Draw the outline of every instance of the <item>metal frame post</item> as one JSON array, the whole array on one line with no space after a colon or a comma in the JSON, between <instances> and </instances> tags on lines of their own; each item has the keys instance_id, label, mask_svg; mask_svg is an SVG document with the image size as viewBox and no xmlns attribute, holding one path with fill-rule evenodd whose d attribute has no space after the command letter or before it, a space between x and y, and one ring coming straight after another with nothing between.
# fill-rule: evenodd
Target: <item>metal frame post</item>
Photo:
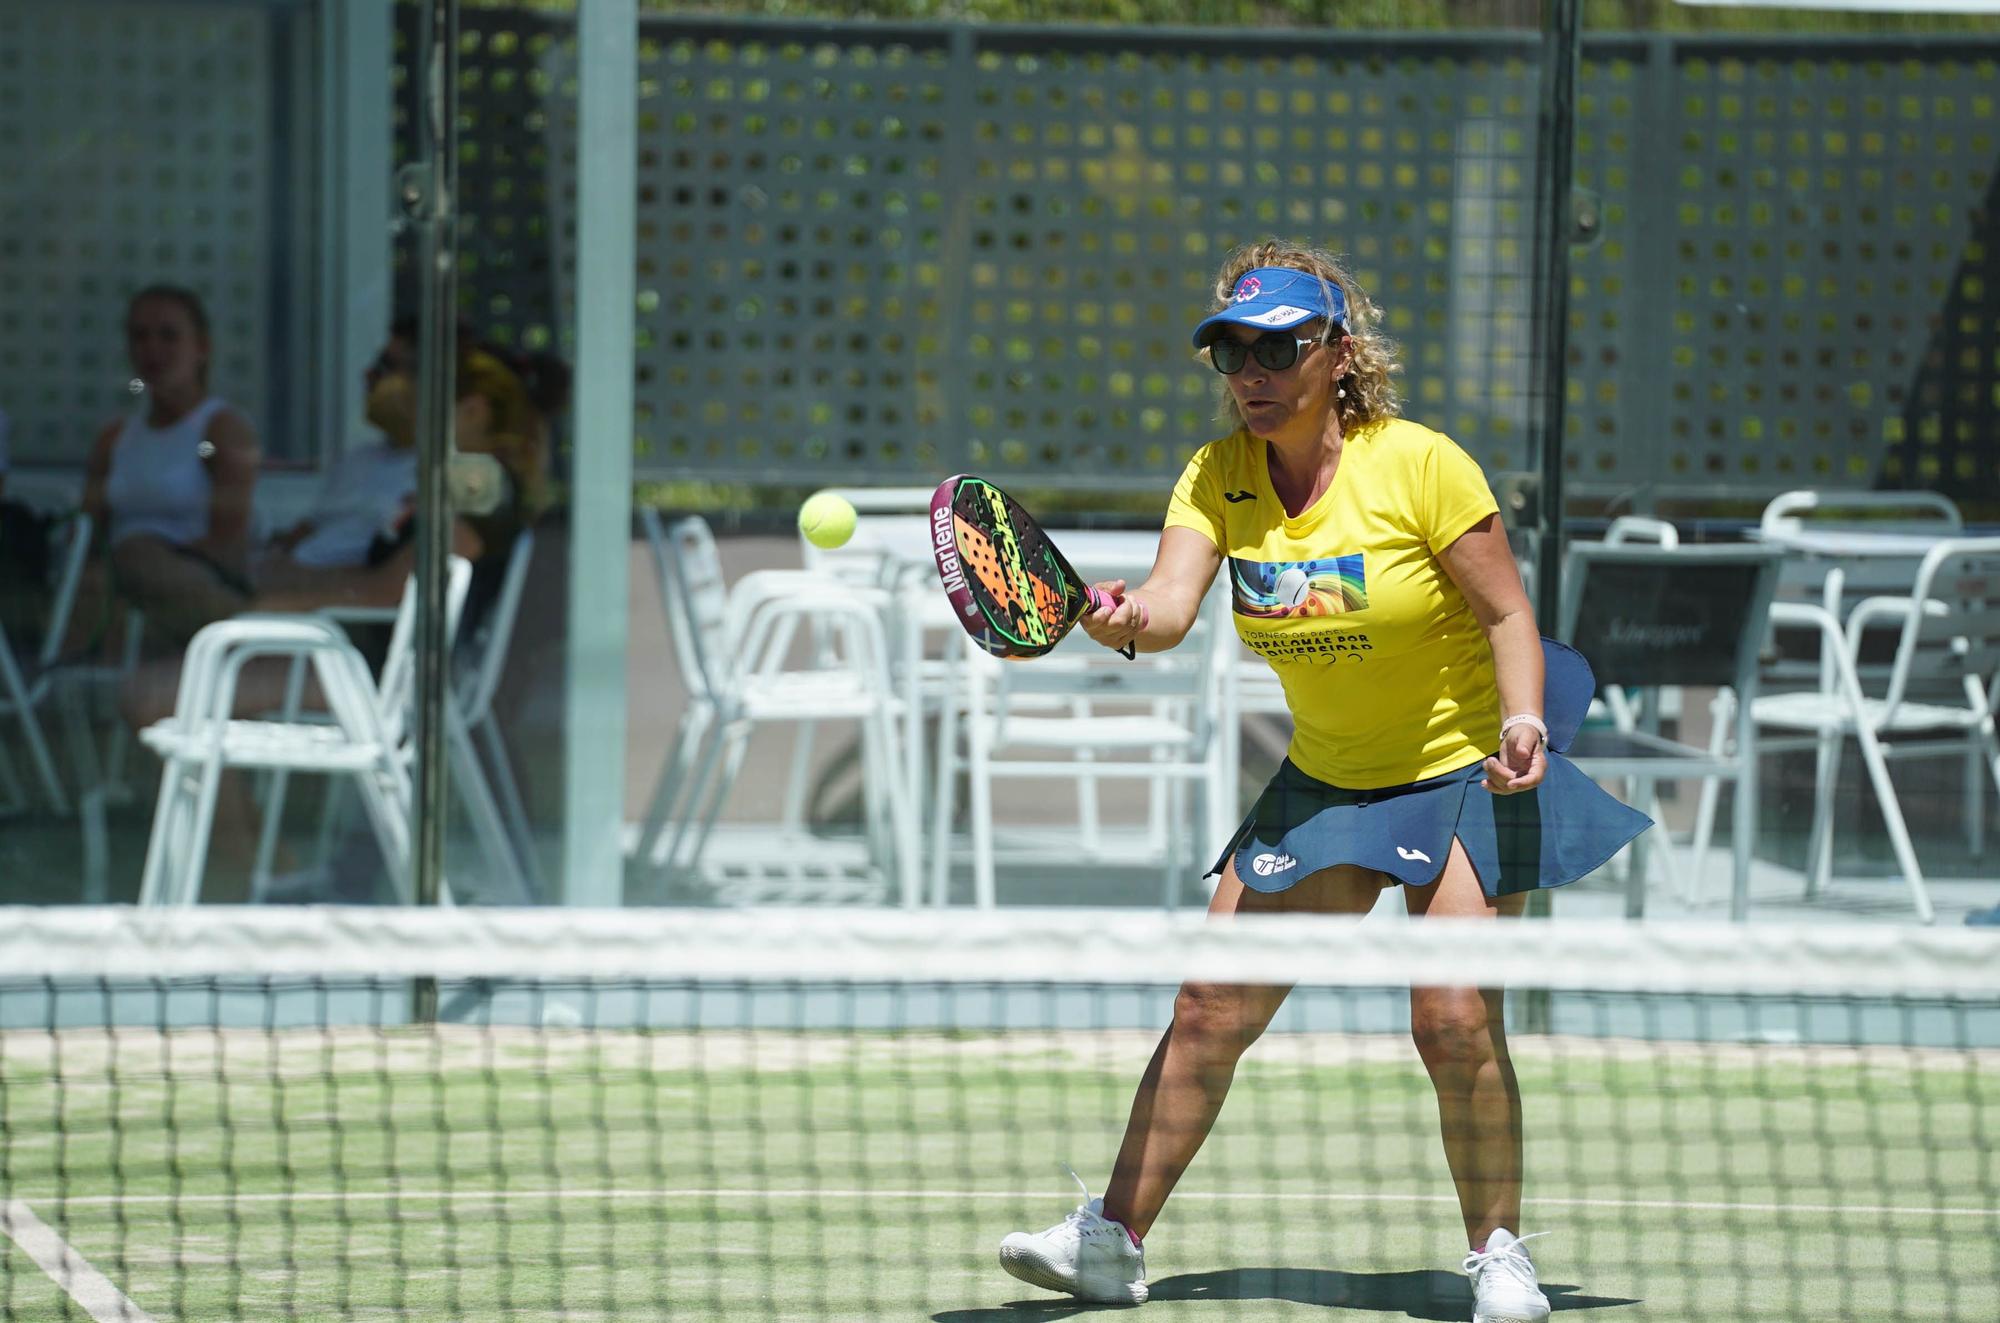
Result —
<instances>
[{"instance_id":1,"label":"metal frame post","mask_svg":"<svg viewBox=\"0 0 2000 1323\"><path fill-rule=\"evenodd\" d=\"M578 35L578 145L576 309L577 383L572 452L564 746L563 897L568 904L617 905L623 902L629 564L632 510L636 247L638 18L636 0L595 0L580 7Z\"/></svg>"},{"instance_id":2,"label":"metal frame post","mask_svg":"<svg viewBox=\"0 0 2000 1323\"><path fill-rule=\"evenodd\" d=\"M456 346L456 68L458 16L456 0L424 0L417 46L420 157L399 181L401 199L417 230L419 255L419 303L416 542L415 715L416 766L412 872L413 892L417 905L437 905L443 868L447 797L444 728L449 645L446 598L452 520L446 478L455 440ZM436 982L417 980L412 1015L421 1023L436 1019Z\"/></svg>"}]
</instances>

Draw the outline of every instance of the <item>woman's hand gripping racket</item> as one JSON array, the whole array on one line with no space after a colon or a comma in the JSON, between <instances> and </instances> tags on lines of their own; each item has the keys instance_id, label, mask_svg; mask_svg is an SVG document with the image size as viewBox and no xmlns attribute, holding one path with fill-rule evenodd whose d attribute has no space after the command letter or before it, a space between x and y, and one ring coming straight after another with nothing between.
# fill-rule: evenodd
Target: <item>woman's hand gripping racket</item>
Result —
<instances>
[{"instance_id":1,"label":"woman's hand gripping racket","mask_svg":"<svg viewBox=\"0 0 2000 1323\"><path fill-rule=\"evenodd\" d=\"M1050 652L1089 611L1120 607L1124 598L1099 592L1082 579L1030 515L1000 489L977 477L958 474L937 486L930 511L933 549L941 579L961 625L980 646L996 657L1013 660L1036 658ZM1129 659L1136 654L1131 643L1118 650Z\"/></svg>"}]
</instances>

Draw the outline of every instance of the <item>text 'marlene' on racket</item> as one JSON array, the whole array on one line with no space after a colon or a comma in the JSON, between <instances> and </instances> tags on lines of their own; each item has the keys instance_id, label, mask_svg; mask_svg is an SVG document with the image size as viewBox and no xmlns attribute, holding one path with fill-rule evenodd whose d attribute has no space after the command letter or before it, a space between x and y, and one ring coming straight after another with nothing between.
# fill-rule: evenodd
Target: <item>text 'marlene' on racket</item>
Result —
<instances>
[{"instance_id":1,"label":"text 'marlene' on racket","mask_svg":"<svg viewBox=\"0 0 2000 1323\"><path fill-rule=\"evenodd\" d=\"M1116 607L1123 598L1108 597L1085 583L1036 522L1017 502L991 483L972 475L955 475L937 486L931 505L932 545L940 576L960 624L981 647L998 658L1018 660L1041 656L1052 650L1087 612L1101 606ZM1129 643L1120 653L1130 659L1136 650Z\"/></svg>"}]
</instances>

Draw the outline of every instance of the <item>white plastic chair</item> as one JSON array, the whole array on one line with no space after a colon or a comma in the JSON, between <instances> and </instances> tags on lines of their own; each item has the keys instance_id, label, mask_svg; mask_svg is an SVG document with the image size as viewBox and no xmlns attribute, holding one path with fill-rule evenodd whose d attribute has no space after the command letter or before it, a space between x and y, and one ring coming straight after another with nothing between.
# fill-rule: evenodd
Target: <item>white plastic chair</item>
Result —
<instances>
[{"instance_id":1,"label":"white plastic chair","mask_svg":"<svg viewBox=\"0 0 2000 1323\"><path fill-rule=\"evenodd\" d=\"M1939 541L1965 536L1961 511L1946 495L1928 491L1797 490L1774 497L1760 516L1758 537L1796 552L1781 572L1778 601L1815 604L1844 621L1861 601L1873 597L1903 597L1911 592L1922 555ZM1804 688L1831 695L1838 686L1832 662L1819 653L1819 632L1782 619L1774 621L1773 654L1762 669L1765 694ZM1969 851L1983 852L1986 774L1970 749L1962 775L1964 821ZM1841 739L1827 734L1816 744L1816 783L1829 786L1837 775ZM1878 658L1864 657L1856 665L1863 685L1886 683L1889 667ZM1829 850L1825 839L1815 839L1808 852ZM1958 690L1951 684L1942 695L1950 702Z\"/></svg>"},{"instance_id":2,"label":"white plastic chair","mask_svg":"<svg viewBox=\"0 0 2000 1323\"><path fill-rule=\"evenodd\" d=\"M245 615L203 627L185 653L174 716L141 730L139 739L163 758L164 766L139 897L140 905L192 904L199 898L221 774L232 767L347 776L355 786L401 897L410 902L411 741L416 593L414 581L405 592L379 681L337 623L318 615ZM246 663L264 657L305 659L328 706L324 717L247 719L234 717L237 682ZM447 588L448 634L456 625L470 577L470 564L454 556Z\"/></svg>"},{"instance_id":3,"label":"white plastic chair","mask_svg":"<svg viewBox=\"0 0 2000 1323\"><path fill-rule=\"evenodd\" d=\"M473 643L467 670L453 690L467 738L474 744L474 770L482 763L495 795L504 830L515 854L522 877L536 898L548 898L525 804L492 706L506 668L534 550L534 531L523 527L513 541L502 582Z\"/></svg>"},{"instance_id":4,"label":"white plastic chair","mask_svg":"<svg viewBox=\"0 0 2000 1323\"><path fill-rule=\"evenodd\" d=\"M1932 531L1955 535L1965 528L1961 511L1948 497L1933 491L1865 491L1802 489L1782 493L1767 503L1759 518L1760 531L1766 540L1777 540L1811 526L1832 529L1872 529L1886 531Z\"/></svg>"},{"instance_id":5,"label":"white plastic chair","mask_svg":"<svg viewBox=\"0 0 2000 1323\"><path fill-rule=\"evenodd\" d=\"M502 583L470 648L456 648L456 627L451 632L453 654L467 656L466 665L449 680L449 701L444 715L449 789L464 808L485 866L480 898L495 903L518 904L546 898L523 805L491 707L504 668L532 554L533 532L523 529L510 550ZM288 772L281 768L268 773L261 797L265 810L252 878L252 896L261 896L269 886L288 788ZM395 624L401 609L352 606L324 608L316 613L348 630L357 625ZM334 785L322 807L316 854L320 868L331 858L342 813L341 784ZM325 721L325 714L301 711L305 658L294 659L285 702L278 715L285 721ZM482 760L477 739L484 736L488 756Z\"/></svg>"},{"instance_id":6,"label":"white plastic chair","mask_svg":"<svg viewBox=\"0 0 2000 1323\"><path fill-rule=\"evenodd\" d=\"M893 597L892 608L883 616L899 690L907 699L902 744L912 804L920 804L928 787L924 772L925 718L956 694L956 646L941 661L930 656L929 636L959 629L931 565L902 559L863 535L838 548L821 548L800 537L803 566L808 571L829 574L851 584L881 589ZM848 501L860 516L864 532L869 519L928 520L935 489L931 487L833 487L824 490ZM802 830L815 733L811 723L800 724L783 804L787 830ZM824 645L823 631L814 631L815 645Z\"/></svg>"},{"instance_id":7,"label":"white plastic chair","mask_svg":"<svg viewBox=\"0 0 2000 1323\"><path fill-rule=\"evenodd\" d=\"M1887 764L1890 757L1952 756L1983 761L2000 787L2000 742L1995 739L1996 681L2000 681L2000 537L1945 539L1924 556L1908 596L1874 596L1857 603L1844 623L1825 607L1808 603L1777 603L1772 609L1773 622L1816 630L1835 681L1828 689L1769 695L1754 700L1750 712L1755 725L1808 733L1818 742L1856 738L1917 914L1926 923L1935 914ZM1828 878L1837 759L1821 758L1807 868L1807 894L1816 893ZM1895 629L1898 643L1880 698L1868 693L1858 655L1870 629ZM1884 740L1890 736L1936 736L1930 740ZM1945 699L1956 688L1963 701Z\"/></svg>"},{"instance_id":8,"label":"white plastic chair","mask_svg":"<svg viewBox=\"0 0 2000 1323\"><path fill-rule=\"evenodd\" d=\"M948 705L940 741L932 833L932 903L942 905L949 900L952 822L957 775L966 776L974 902L981 909L996 905L997 842L992 800L996 780L1074 781L1081 806L1076 835L1056 855L1069 867L1087 866L1099 849L1092 796L1102 780L1136 780L1149 785L1148 833L1160 846L1163 908L1177 905L1208 844L1197 837L1217 819L1210 806L1230 782L1218 757L1214 723L1228 708L1218 704L1221 667L1238 642L1229 627L1226 584L1219 575L1188 637L1175 649L1128 659L1096 645L1079 628L1046 657L1023 663L999 662L970 639L964 640L966 690L963 716ZM1199 811L1189 811L1186 801L1190 788L1205 799Z\"/></svg>"},{"instance_id":9,"label":"white plastic chair","mask_svg":"<svg viewBox=\"0 0 2000 1323\"><path fill-rule=\"evenodd\" d=\"M660 771L637 850L668 881L704 879L704 853L718 816L740 772L750 735L757 726L853 719L861 727L864 824L876 869L909 906L919 900L915 810L905 784L898 726L906 708L894 688L883 622L890 598L881 591L808 571L762 570L725 587L713 533L698 516L663 527L655 510L640 511L660 579L663 611L688 696L679 727ZM817 899L819 874L782 859L739 869L725 899ZM766 835L760 847L776 854L815 848L811 839L778 831ZM825 646L804 648L805 665L796 664L802 624L824 630Z\"/></svg>"}]
</instances>

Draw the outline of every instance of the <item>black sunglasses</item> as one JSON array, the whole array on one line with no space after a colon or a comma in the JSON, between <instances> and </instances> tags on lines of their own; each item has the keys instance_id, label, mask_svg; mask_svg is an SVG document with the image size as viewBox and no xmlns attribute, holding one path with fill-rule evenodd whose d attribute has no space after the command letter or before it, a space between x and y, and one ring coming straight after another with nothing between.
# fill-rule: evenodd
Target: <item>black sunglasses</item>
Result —
<instances>
[{"instance_id":1,"label":"black sunglasses","mask_svg":"<svg viewBox=\"0 0 2000 1323\"><path fill-rule=\"evenodd\" d=\"M1261 366L1272 371L1283 371L1293 366L1305 350L1322 342L1317 339L1301 339L1284 332L1269 332L1246 344L1225 335L1211 341L1208 347L1211 365L1222 375L1234 375L1244 367L1247 357L1254 357Z\"/></svg>"}]
</instances>

